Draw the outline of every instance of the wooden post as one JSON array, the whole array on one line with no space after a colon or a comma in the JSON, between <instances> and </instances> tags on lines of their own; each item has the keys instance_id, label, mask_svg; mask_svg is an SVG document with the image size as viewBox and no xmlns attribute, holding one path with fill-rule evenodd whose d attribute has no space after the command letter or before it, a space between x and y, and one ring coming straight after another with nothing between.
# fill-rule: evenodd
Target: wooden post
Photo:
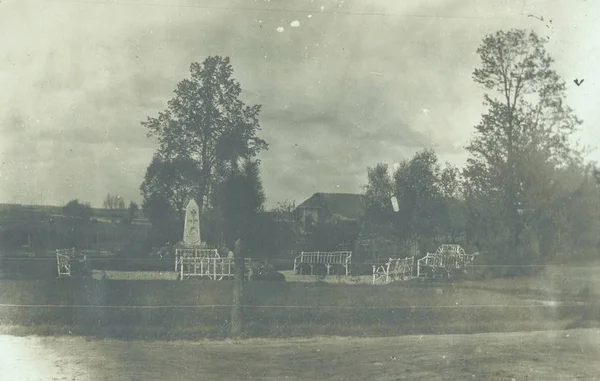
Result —
<instances>
[{"instance_id":1,"label":"wooden post","mask_svg":"<svg viewBox=\"0 0 600 381\"><path fill-rule=\"evenodd\" d=\"M231 334L234 339L240 338L243 334L243 281L245 269L244 270L245 264L242 247L242 242L239 238L235 243L234 254L235 266L233 298L233 304L231 318Z\"/></svg>"}]
</instances>

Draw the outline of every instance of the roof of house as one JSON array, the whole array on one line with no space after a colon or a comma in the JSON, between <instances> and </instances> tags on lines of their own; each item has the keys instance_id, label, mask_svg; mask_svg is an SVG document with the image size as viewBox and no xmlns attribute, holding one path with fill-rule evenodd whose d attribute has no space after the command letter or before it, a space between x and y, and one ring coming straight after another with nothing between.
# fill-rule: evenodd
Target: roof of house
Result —
<instances>
[{"instance_id":1,"label":"roof of house","mask_svg":"<svg viewBox=\"0 0 600 381\"><path fill-rule=\"evenodd\" d=\"M333 215L347 219L356 220L361 218L364 216L366 208L365 198L362 194L339 193L316 193L298 206L297 209L308 208L320 208L325 209Z\"/></svg>"}]
</instances>

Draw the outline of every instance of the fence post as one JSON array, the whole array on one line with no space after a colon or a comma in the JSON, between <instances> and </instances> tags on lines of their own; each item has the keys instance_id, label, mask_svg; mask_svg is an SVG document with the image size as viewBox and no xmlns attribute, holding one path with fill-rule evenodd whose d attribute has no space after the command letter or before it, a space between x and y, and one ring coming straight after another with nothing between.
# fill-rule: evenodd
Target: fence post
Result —
<instances>
[{"instance_id":1,"label":"fence post","mask_svg":"<svg viewBox=\"0 0 600 381\"><path fill-rule=\"evenodd\" d=\"M233 300L233 304L231 318L231 334L233 339L240 338L243 334L243 283L245 262L242 247L242 242L239 238L235 243L234 253L235 255L234 281Z\"/></svg>"}]
</instances>

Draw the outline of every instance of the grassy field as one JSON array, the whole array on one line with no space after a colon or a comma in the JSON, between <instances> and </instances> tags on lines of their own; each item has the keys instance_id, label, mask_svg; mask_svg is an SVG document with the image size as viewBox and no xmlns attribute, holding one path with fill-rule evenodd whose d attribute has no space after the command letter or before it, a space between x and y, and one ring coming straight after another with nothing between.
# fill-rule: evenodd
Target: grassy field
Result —
<instances>
[{"instance_id":1,"label":"grassy field","mask_svg":"<svg viewBox=\"0 0 600 381\"><path fill-rule=\"evenodd\" d=\"M12 204L0 203L0 220L9 220L22 221L26 220L35 221L43 221L47 219L47 217L58 217L62 216L62 206L42 205L30 205ZM95 218L110 221L113 211L103 208L92 208L92 212ZM138 213L138 218L142 217L141 213Z\"/></svg>"},{"instance_id":2,"label":"grassy field","mask_svg":"<svg viewBox=\"0 0 600 381\"><path fill-rule=\"evenodd\" d=\"M464 287L470 287L502 293L520 294L525 293L534 293L541 296L550 297L565 297L563 298L576 297L585 298L593 295L600 296L600 264L596 263L567 266L550 266L542 272L538 276L507 280L505 279L489 279L484 282L478 281L462 283Z\"/></svg>"},{"instance_id":3,"label":"grassy field","mask_svg":"<svg viewBox=\"0 0 600 381\"><path fill-rule=\"evenodd\" d=\"M87 381L122 380L311 380L335 381L464 380L600 380L600 330L586 329L578 330L500 334L408 336L381 338L356 338L322 337L290 340L256 339L235 343L229 341L171 342L122 341L114 340L90 340L74 337L49 338L0 336L0 371L7 380L83 380Z\"/></svg>"},{"instance_id":4,"label":"grassy field","mask_svg":"<svg viewBox=\"0 0 600 381\"><path fill-rule=\"evenodd\" d=\"M20 205L0 204L0 256L14 257L19 256L42 256L53 253L55 248L65 248L75 246L80 249L91 250L109 250L113 251L122 248L133 251L138 255L142 252L146 252L150 248L139 249L140 242L147 240L150 226L148 221L144 219L140 211L131 224L111 223L115 213L107 209L92 209L93 216L88 223L83 224L74 222L71 218L63 215L62 207L54 206Z\"/></svg>"},{"instance_id":5,"label":"grassy field","mask_svg":"<svg viewBox=\"0 0 600 381\"><path fill-rule=\"evenodd\" d=\"M528 331L599 326L600 310L599 295L585 283L560 290L559 283L540 292L535 286L538 282L552 284L541 276L535 279L506 280L489 282L467 282L428 284L417 282L400 282L388 285L342 284L322 282L246 283L244 294L246 333L251 337L296 337L317 335L368 336ZM228 334L233 282L155 280L54 279L45 281L0 280L0 322L5 332L19 334L63 334L68 333L100 337L166 339L226 338Z\"/></svg>"},{"instance_id":6,"label":"grassy field","mask_svg":"<svg viewBox=\"0 0 600 381\"><path fill-rule=\"evenodd\" d=\"M274 380L600 380L600 295L598 285L599 265L589 265L584 267L550 268L534 277L430 283L416 281L398 282L390 285L348 284L334 277L323 281L288 277L292 282L248 282L244 291L246 340L236 342L228 341L233 282L160 280L174 273L136 273L137 280L115 280L124 273L107 273L109 279L0 280L0 372L6 379L25 380L170 380L193 379Z\"/></svg>"}]
</instances>

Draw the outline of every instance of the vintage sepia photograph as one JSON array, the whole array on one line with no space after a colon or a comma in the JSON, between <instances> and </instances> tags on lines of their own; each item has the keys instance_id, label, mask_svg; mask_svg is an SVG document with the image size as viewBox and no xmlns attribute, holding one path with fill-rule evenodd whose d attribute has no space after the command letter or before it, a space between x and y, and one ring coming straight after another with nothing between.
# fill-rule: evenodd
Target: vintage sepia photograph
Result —
<instances>
[{"instance_id":1,"label":"vintage sepia photograph","mask_svg":"<svg viewBox=\"0 0 600 381\"><path fill-rule=\"evenodd\" d=\"M600 64L600 2L591 0L0 0L0 381L215 380L322 381L479 380L534 381L600 380L600 127L598 75Z\"/></svg>"}]
</instances>

